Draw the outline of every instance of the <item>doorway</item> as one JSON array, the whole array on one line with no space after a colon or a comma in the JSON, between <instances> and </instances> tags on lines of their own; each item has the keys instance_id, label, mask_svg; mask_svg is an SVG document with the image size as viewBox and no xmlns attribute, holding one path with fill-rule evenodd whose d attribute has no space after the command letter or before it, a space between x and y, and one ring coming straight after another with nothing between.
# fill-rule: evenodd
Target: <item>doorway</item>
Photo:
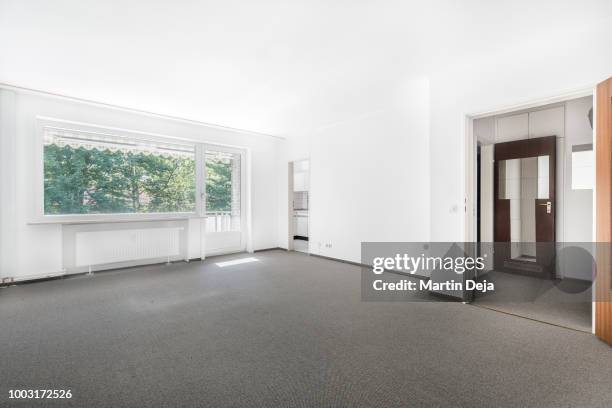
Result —
<instances>
[{"instance_id":1,"label":"doorway","mask_svg":"<svg viewBox=\"0 0 612 408\"><path fill-rule=\"evenodd\" d=\"M593 97L589 95L521 109L485 115L473 119L472 137L474 163L471 164L474 190L467 201L473 205L474 217L468 216L474 226L473 239L480 243L481 253L490 254L485 270L479 272L478 279L495 283L496 291L474 297L475 305L582 331L592 332L592 295L593 271L590 262L588 268L568 267L568 255L579 249L580 254L593 255L593 216L594 190L593 133L592 119Z\"/></svg>"},{"instance_id":2,"label":"doorway","mask_svg":"<svg viewBox=\"0 0 612 408\"><path fill-rule=\"evenodd\" d=\"M288 177L289 183L288 187L289 219L289 235L288 240L289 242L288 249L304 253L309 253L310 219L310 161L307 159L289 162L289 172Z\"/></svg>"},{"instance_id":3,"label":"doorway","mask_svg":"<svg viewBox=\"0 0 612 408\"><path fill-rule=\"evenodd\" d=\"M203 225L204 230L203 251L207 256L241 252L246 249L246 222L245 199L246 193L245 172L246 168L245 163L244 150L214 145L204 145L198 153L204 156L204 166L201 170L204 174L205 185L203 197L203 206L205 218Z\"/></svg>"}]
</instances>

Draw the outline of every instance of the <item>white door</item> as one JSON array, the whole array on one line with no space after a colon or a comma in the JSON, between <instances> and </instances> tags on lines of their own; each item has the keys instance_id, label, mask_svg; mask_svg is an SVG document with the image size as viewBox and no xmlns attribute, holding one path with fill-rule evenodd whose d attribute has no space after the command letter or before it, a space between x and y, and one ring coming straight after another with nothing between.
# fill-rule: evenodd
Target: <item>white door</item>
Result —
<instances>
[{"instance_id":1,"label":"white door","mask_svg":"<svg viewBox=\"0 0 612 408\"><path fill-rule=\"evenodd\" d=\"M246 220L244 208L245 196L245 163L243 151L224 147L208 145L204 147L204 178L205 184L203 202L205 221L204 247L206 256L243 251L246 247Z\"/></svg>"}]
</instances>

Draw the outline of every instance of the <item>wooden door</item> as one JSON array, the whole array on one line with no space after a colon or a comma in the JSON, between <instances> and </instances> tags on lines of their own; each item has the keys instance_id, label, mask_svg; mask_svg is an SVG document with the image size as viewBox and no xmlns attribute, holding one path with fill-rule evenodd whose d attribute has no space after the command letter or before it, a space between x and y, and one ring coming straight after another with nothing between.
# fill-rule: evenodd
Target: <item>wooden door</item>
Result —
<instances>
[{"instance_id":1,"label":"wooden door","mask_svg":"<svg viewBox=\"0 0 612 408\"><path fill-rule=\"evenodd\" d=\"M548 279L554 278L555 223L556 199L556 135L495 144L494 196L495 208L494 230L495 246L494 266L496 270Z\"/></svg>"},{"instance_id":2,"label":"wooden door","mask_svg":"<svg viewBox=\"0 0 612 408\"><path fill-rule=\"evenodd\" d=\"M610 247L612 240L612 77L597 86L596 105L596 234L598 245L595 308L596 317L595 322L595 332L597 336L612 345L612 259Z\"/></svg>"}]
</instances>

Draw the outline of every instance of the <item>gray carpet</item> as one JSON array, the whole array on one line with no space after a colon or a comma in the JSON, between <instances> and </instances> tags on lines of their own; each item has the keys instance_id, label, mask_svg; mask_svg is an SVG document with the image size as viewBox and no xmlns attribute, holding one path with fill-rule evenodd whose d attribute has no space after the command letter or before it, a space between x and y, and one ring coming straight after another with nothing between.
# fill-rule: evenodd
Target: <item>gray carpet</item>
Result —
<instances>
[{"instance_id":1,"label":"gray carpet","mask_svg":"<svg viewBox=\"0 0 612 408\"><path fill-rule=\"evenodd\" d=\"M296 253L273 251L255 254L260 262L222 268L215 265L219 258L198 262L124 270L0 289L0 343L3 355L0 364L0 405L8 406L7 394L10 388L70 388L74 396L71 401L23 401L20 406L98 406L319 407L457 407L609 407L612 400L612 349L591 335L458 303L361 302L359 267Z\"/></svg>"},{"instance_id":2,"label":"gray carpet","mask_svg":"<svg viewBox=\"0 0 612 408\"><path fill-rule=\"evenodd\" d=\"M569 328L592 333L592 291L590 286L585 286L586 282L567 280L560 282L502 272L492 271L484 275L483 279L495 283L495 291L479 295L474 300L474 305L480 306ZM581 287L571 288L572 283Z\"/></svg>"}]
</instances>

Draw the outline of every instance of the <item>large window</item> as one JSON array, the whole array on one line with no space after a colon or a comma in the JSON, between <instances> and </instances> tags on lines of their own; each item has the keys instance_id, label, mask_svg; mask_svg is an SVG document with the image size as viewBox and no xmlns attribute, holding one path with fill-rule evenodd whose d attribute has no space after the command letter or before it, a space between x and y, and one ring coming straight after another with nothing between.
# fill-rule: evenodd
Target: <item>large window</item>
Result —
<instances>
[{"instance_id":1,"label":"large window","mask_svg":"<svg viewBox=\"0 0 612 408\"><path fill-rule=\"evenodd\" d=\"M43 129L44 141L44 215L53 215L152 213L196 212L196 171L195 148L194 144L184 144L133 137L119 137L99 132L75 131L50 127Z\"/></svg>"},{"instance_id":2,"label":"large window","mask_svg":"<svg viewBox=\"0 0 612 408\"><path fill-rule=\"evenodd\" d=\"M189 217L203 218L207 237L202 242L208 253L244 249L246 215L243 209L245 205L245 151L237 148L179 140L168 137L39 117L38 126L40 137L37 152L41 160L34 163L36 177L36 194L32 197L33 222L95 222L170 219Z\"/></svg>"}]
</instances>

